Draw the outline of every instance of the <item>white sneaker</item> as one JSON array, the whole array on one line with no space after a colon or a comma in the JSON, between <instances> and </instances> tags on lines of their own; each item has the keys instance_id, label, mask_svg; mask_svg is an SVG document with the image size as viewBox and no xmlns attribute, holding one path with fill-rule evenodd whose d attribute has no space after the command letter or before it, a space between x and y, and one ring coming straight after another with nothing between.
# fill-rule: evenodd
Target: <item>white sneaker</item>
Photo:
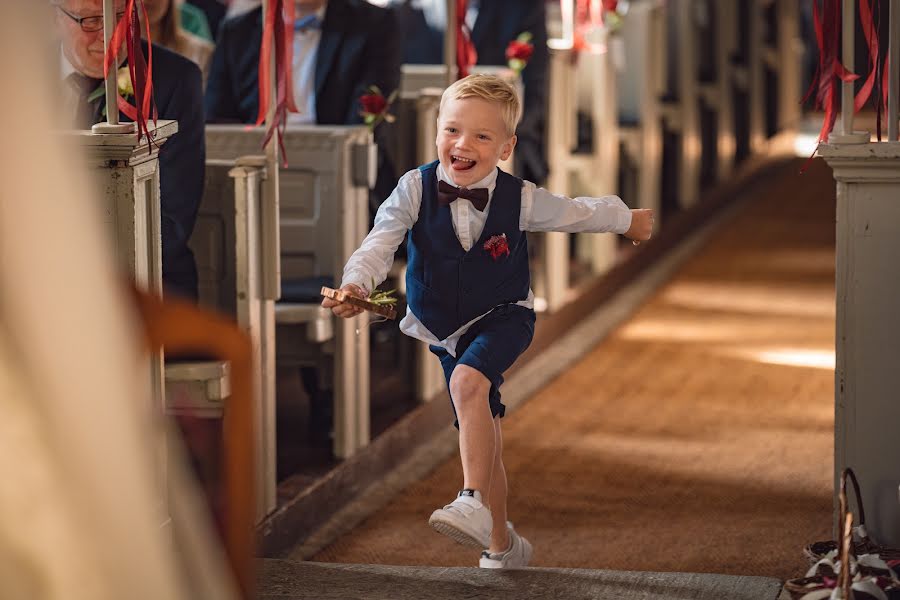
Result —
<instances>
[{"instance_id":1,"label":"white sneaker","mask_svg":"<svg viewBox=\"0 0 900 600\"><path fill-rule=\"evenodd\" d=\"M516 533L511 522L507 522L507 527L510 539L510 546L508 550L502 553L491 553L486 550L483 551L479 564L479 568L498 569L520 569L528 566L533 553L532 547L528 540Z\"/></svg>"},{"instance_id":2,"label":"white sneaker","mask_svg":"<svg viewBox=\"0 0 900 600\"><path fill-rule=\"evenodd\" d=\"M440 509L433 511L428 523L437 531L462 544L482 548L490 546L490 535L492 527L492 516L490 511L482 502L481 492L466 489L461 491L453 502Z\"/></svg>"}]
</instances>

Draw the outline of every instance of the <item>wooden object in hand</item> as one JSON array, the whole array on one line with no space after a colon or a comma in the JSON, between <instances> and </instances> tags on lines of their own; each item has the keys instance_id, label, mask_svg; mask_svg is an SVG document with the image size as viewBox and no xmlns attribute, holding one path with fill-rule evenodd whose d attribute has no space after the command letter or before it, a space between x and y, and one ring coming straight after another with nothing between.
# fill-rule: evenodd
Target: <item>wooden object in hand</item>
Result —
<instances>
[{"instance_id":1,"label":"wooden object in hand","mask_svg":"<svg viewBox=\"0 0 900 600\"><path fill-rule=\"evenodd\" d=\"M321 295L339 302L347 303L377 314L392 320L396 319L397 315L396 311L392 306L376 304L352 295L342 290L338 290L323 286L321 289Z\"/></svg>"}]
</instances>

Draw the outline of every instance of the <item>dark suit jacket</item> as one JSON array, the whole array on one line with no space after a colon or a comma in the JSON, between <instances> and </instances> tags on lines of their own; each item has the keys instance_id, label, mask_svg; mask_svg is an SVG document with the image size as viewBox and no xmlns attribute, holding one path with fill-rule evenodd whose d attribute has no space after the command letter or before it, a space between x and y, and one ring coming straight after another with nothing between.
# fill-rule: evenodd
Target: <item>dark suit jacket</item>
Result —
<instances>
[{"instance_id":1,"label":"dark suit jacket","mask_svg":"<svg viewBox=\"0 0 900 600\"><path fill-rule=\"evenodd\" d=\"M399 87L400 75L400 49L399 30L394 11L375 6L363 0L329 0L322 26L322 33L317 51L315 71L316 123L323 125L350 125L362 123L359 99L370 85L377 85L386 96ZM208 122L231 122L254 123L257 118L259 101L258 86L258 68L263 14L260 8L225 21L221 26L209 74L205 102ZM391 126L382 124L375 130L375 140L379 147L378 177L371 202L375 208L386 198L396 183L396 175L389 155Z\"/></svg>"},{"instance_id":2,"label":"dark suit jacket","mask_svg":"<svg viewBox=\"0 0 900 600\"><path fill-rule=\"evenodd\" d=\"M162 47L153 44L153 91L159 118L178 120L178 132L162 145L159 153L163 279L166 291L196 300L198 293L198 276L194 257L187 244L193 230L204 187L205 145L202 82L200 70L194 62Z\"/></svg>"},{"instance_id":3,"label":"dark suit jacket","mask_svg":"<svg viewBox=\"0 0 900 600\"><path fill-rule=\"evenodd\" d=\"M163 277L167 290L191 298L197 298L198 277L195 259L187 244L192 234L203 193L205 177L205 142L202 75L200 70L193 61L155 45L153 51L155 96L160 118L178 120L179 131L161 147L160 156Z\"/></svg>"},{"instance_id":4,"label":"dark suit jacket","mask_svg":"<svg viewBox=\"0 0 900 600\"><path fill-rule=\"evenodd\" d=\"M549 52L547 45L546 16L544 0L481 0L472 35L480 65L507 65L505 53L508 44L525 31L533 35L534 53L522 74L524 89L524 105L523 118L517 130L516 162L521 175L526 179L538 183L545 181L548 172L545 146ZM401 0L397 7L404 43L403 55L404 63L419 64L443 64L443 32L430 28L421 12L411 7L409 0Z\"/></svg>"},{"instance_id":5,"label":"dark suit jacket","mask_svg":"<svg viewBox=\"0 0 900 600\"><path fill-rule=\"evenodd\" d=\"M376 85L387 95L399 86L400 68L399 40L393 12L370 4L364 0L330 0L327 5L316 60L315 85L317 123L331 125L362 124L358 99L369 85ZM256 121L258 110L258 71L260 44L262 33L262 9L260 8L223 22L210 69L206 97L207 121L212 122L233 122L252 123Z\"/></svg>"}]
</instances>

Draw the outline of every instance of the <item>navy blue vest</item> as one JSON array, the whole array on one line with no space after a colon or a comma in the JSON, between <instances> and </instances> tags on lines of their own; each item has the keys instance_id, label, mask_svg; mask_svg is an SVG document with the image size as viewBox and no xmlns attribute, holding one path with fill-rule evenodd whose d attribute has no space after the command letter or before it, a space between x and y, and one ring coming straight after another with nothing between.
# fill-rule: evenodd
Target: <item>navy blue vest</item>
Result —
<instances>
[{"instance_id":1,"label":"navy blue vest","mask_svg":"<svg viewBox=\"0 0 900 600\"><path fill-rule=\"evenodd\" d=\"M437 162L419 167L422 177L422 200L418 218L408 235L407 298L409 310L440 340L445 339L465 324L499 305L518 302L527 298L530 287L530 276L526 234L519 229L522 181L499 170L484 229L479 239L467 253L462 247L454 230L450 205L439 205L437 195ZM494 259L483 246L489 238L506 234L509 254Z\"/></svg>"}]
</instances>

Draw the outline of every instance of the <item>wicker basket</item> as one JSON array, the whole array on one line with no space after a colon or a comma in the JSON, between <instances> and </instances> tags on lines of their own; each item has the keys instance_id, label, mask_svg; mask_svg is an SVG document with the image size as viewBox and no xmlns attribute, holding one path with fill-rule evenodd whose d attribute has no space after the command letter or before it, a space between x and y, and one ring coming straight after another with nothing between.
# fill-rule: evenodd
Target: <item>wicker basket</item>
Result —
<instances>
[{"instance_id":1,"label":"wicker basket","mask_svg":"<svg viewBox=\"0 0 900 600\"><path fill-rule=\"evenodd\" d=\"M868 554L880 556L885 562L893 560L900 554L897 550L883 547L871 540L865 531L863 506L858 483L855 474L848 468L842 472L839 493L839 533L838 540L812 543L804 549L805 554L815 563L815 570L804 577L788 580L784 587L793 600L801 600L805 598L831 598L831 591L840 590L838 598L864 600L888 597L894 599L900 592L900 585L889 569L858 562L856 557ZM853 515L849 509L846 491L846 483L848 479L853 483L859 514L859 526L853 528ZM836 560L828 554L838 550ZM859 539L853 541L854 532Z\"/></svg>"},{"instance_id":2,"label":"wicker basket","mask_svg":"<svg viewBox=\"0 0 900 600\"><path fill-rule=\"evenodd\" d=\"M858 525L851 529L852 537L857 538L852 542L852 549L855 556L866 554L878 554L884 561L900 560L900 549L885 547L874 542L868 535L865 525L865 513L859 485L855 474L850 467L843 469L840 482L839 498L843 498L842 506L846 507L846 487L848 478L853 485L858 515ZM833 540L810 543L804 549L804 553L813 565L830 553L838 548L838 542ZM842 508L842 515L850 513Z\"/></svg>"}]
</instances>

